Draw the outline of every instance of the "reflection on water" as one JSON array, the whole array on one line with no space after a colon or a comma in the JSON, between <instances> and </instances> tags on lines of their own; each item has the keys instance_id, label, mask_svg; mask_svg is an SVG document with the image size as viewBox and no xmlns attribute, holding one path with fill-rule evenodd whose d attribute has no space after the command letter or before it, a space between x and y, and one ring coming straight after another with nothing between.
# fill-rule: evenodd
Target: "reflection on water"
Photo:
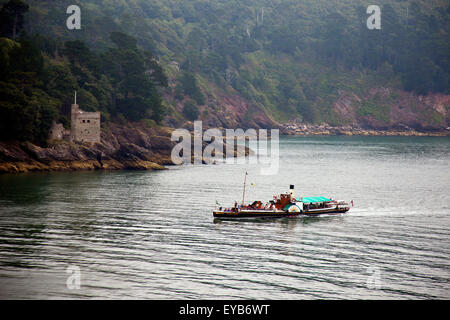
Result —
<instances>
[{"instance_id":1,"label":"reflection on water","mask_svg":"<svg viewBox=\"0 0 450 320\"><path fill-rule=\"evenodd\" d=\"M450 218L449 170L450 142L447 138L341 137L284 137L280 146L280 170L277 176L260 176L259 168L246 165L229 165L176 167L160 172L87 172L11 175L0 175L0 298L112 298L211 299L246 298L250 299L383 298L449 298ZM242 196L242 181L245 170L249 171L248 182L256 185L247 189L246 199L267 201L273 194L287 191L290 184L295 184L297 194L305 196L323 195L355 202L355 206L347 215L229 221L214 221L212 214L216 200L224 206L231 205ZM68 266L78 266L81 271L81 289L72 291L66 286ZM379 271L376 288L367 286L374 269Z\"/></svg>"}]
</instances>

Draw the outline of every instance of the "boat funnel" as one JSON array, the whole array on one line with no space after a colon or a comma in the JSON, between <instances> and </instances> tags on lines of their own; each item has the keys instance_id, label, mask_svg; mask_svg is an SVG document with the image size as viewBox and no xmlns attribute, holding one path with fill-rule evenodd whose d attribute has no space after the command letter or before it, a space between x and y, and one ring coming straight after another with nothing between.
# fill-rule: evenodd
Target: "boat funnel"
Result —
<instances>
[{"instance_id":1,"label":"boat funnel","mask_svg":"<svg viewBox=\"0 0 450 320\"><path fill-rule=\"evenodd\" d=\"M290 185L290 194L292 200L294 197L294 185Z\"/></svg>"}]
</instances>

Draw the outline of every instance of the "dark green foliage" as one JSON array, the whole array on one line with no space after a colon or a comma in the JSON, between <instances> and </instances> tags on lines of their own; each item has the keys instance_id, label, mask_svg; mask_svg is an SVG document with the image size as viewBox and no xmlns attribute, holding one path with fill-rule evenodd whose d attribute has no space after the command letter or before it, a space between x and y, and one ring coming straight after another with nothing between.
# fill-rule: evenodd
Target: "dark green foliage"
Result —
<instances>
[{"instance_id":1,"label":"dark green foliage","mask_svg":"<svg viewBox=\"0 0 450 320\"><path fill-rule=\"evenodd\" d=\"M45 88L49 95L58 99L63 102L71 102L73 98L74 91L77 90L78 86L75 76L72 74L69 66L65 64L52 64L47 67L45 78Z\"/></svg>"},{"instance_id":2,"label":"dark green foliage","mask_svg":"<svg viewBox=\"0 0 450 320\"><path fill-rule=\"evenodd\" d=\"M17 138L20 140L24 140L33 138L34 125L34 116L31 104L29 102L28 98L24 93L20 91L18 87L12 84L5 82L0 82L0 133L3 140L13 139Z\"/></svg>"},{"instance_id":3,"label":"dark green foliage","mask_svg":"<svg viewBox=\"0 0 450 320\"><path fill-rule=\"evenodd\" d=\"M79 65L88 65L91 61L92 57L93 58L89 48L81 41L77 40L75 41L69 41L65 42L64 47L62 53L68 58L72 65L78 64Z\"/></svg>"},{"instance_id":4,"label":"dark green foliage","mask_svg":"<svg viewBox=\"0 0 450 320\"><path fill-rule=\"evenodd\" d=\"M174 98L180 101L182 101L184 98L184 91L180 83L175 86L174 93Z\"/></svg>"},{"instance_id":5,"label":"dark green foliage","mask_svg":"<svg viewBox=\"0 0 450 320\"><path fill-rule=\"evenodd\" d=\"M135 50L137 49L137 40L132 37L123 33L119 32L113 32L109 35L112 41L119 49L126 50L126 49Z\"/></svg>"},{"instance_id":6,"label":"dark green foliage","mask_svg":"<svg viewBox=\"0 0 450 320\"><path fill-rule=\"evenodd\" d=\"M14 39L20 34L23 28L24 22L24 15L29 9L29 5L21 0L11 0L4 4L0 11L0 37L10 37Z\"/></svg>"},{"instance_id":7,"label":"dark green foliage","mask_svg":"<svg viewBox=\"0 0 450 320\"><path fill-rule=\"evenodd\" d=\"M115 110L110 111L120 113L130 120L136 121L137 120L150 117L155 121L160 122L165 112L157 87L167 87L168 81L161 67L156 61L151 52L141 50L137 47L134 39L127 35L117 32L111 34L111 38L118 47L110 49L101 56L102 66L102 70L109 78L114 89Z\"/></svg>"},{"instance_id":8,"label":"dark green foliage","mask_svg":"<svg viewBox=\"0 0 450 320\"><path fill-rule=\"evenodd\" d=\"M47 134L53 120L56 116L58 108L58 100L51 97L44 91L43 79L45 72L43 58L41 53L38 49L30 40L22 39L20 43L17 43L5 38L0 38L0 65L2 65L2 71L0 74L0 136L2 140L29 140L41 144L45 144Z\"/></svg>"},{"instance_id":9,"label":"dark green foliage","mask_svg":"<svg viewBox=\"0 0 450 320\"><path fill-rule=\"evenodd\" d=\"M80 88L80 103L87 110L98 110L116 117L120 114L129 120L136 121L149 117L159 123L166 112L157 87L167 87L168 82L162 68L157 62L151 52L141 50L136 44L136 40L130 36L119 32L113 32L110 39L117 46L99 54L92 52L82 41L69 41L65 43L64 53L70 61L70 73L76 80L76 86ZM58 87L62 89L70 87L70 80L63 73L58 77L67 84L60 83Z\"/></svg>"},{"instance_id":10,"label":"dark green foliage","mask_svg":"<svg viewBox=\"0 0 450 320\"><path fill-rule=\"evenodd\" d=\"M192 100L188 100L184 105L183 109L183 113L188 119L193 121L198 119L199 113L198 105Z\"/></svg>"},{"instance_id":11,"label":"dark green foliage","mask_svg":"<svg viewBox=\"0 0 450 320\"><path fill-rule=\"evenodd\" d=\"M82 3L82 30L72 32L65 27L65 10L71 1L27 0L31 11L25 15L18 4L14 10L19 18L16 28L17 37L25 31L33 35L29 40L46 56L43 69L40 56L30 51L29 57L22 51L16 59L4 54L8 45L0 46L0 77L28 96L36 87L59 101L64 110L70 106L74 90L79 90L82 107L88 110L99 110L108 118L139 119L148 117L159 122L166 112L159 90L169 84L161 66L177 61L182 71L173 70L170 74L175 84L174 96L179 101L191 98L198 106L206 103L204 92L218 88L226 94L237 94L276 117L283 113L283 120L293 117L300 117L309 122L321 121L326 113L332 117L332 99L337 97L339 89L363 95L370 86L392 86L423 94L431 92L450 93L450 64L449 25L450 6L443 1L407 0L402 1L378 0L382 13L382 30L368 30L366 24L368 2L364 0L346 1L312 0L137 0L133 1L87 0ZM12 14L5 15L5 8L0 24L0 32L12 38ZM360 114L378 115L379 104L362 107ZM9 70L11 64L21 65L13 77ZM47 34L50 38L35 35L36 33ZM25 22L23 30L20 21L23 17ZM0 3L20 3L4 0Z\"/></svg>"},{"instance_id":12,"label":"dark green foliage","mask_svg":"<svg viewBox=\"0 0 450 320\"><path fill-rule=\"evenodd\" d=\"M182 88L185 95L187 95L193 99L199 104L201 105L205 104L205 99L198 85L197 80L194 74L190 72L184 72L182 76L181 75L180 83Z\"/></svg>"},{"instance_id":13,"label":"dark green foliage","mask_svg":"<svg viewBox=\"0 0 450 320\"><path fill-rule=\"evenodd\" d=\"M74 91L78 90L78 101L85 111L101 111L103 121L115 117L124 117L129 120L136 121L147 118L160 123L166 111L159 88L168 87L168 80L163 70L150 51L146 51L137 46L137 41L131 36L118 32L111 32L111 40L117 46L101 53L94 52L83 42L79 40L62 42L37 35L30 37L22 36L18 42L7 38L0 38L0 140L26 140L45 145L49 130L53 120L61 121L68 128L68 119ZM20 1L10 1L0 10L1 14L14 12L22 18L25 6L21 6ZM15 25L16 35L20 32L22 24L16 19ZM1 20L1 28L10 28L10 22ZM11 37L11 33L5 33Z\"/></svg>"},{"instance_id":14,"label":"dark green foliage","mask_svg":"<svg viewBox=\"0 0 450 320\"><path fill-rule=\"evenodd\" d=\"M218 85L224 80L227 68L239 69L246 62L246 54L260 50L278 55L286 54L296 60L299 53L305 55L297 60L327 67L376 71L387 62L401 80L405 89L419 92L449 92L450 52L448 37L449 6L442 1L408 0L402 1L380 0L377 4L381 6L382 30L368 30L366 26L368 1L290 0L277 1L253 0L206 1L202 0L136 0L132 2L100 0L87 0L90 9L82 9L87 31L82 31L79 36L91 46L97 48L109 41L109 33L114 30L111 39L121 49L136 48L136 40L118 31L119 26L134 37L142 48L150 49L159 56L174 58L181 63L182 69L212 80ZM60 4L53 1L29 0L31 6L47 9L48 24L64 28L63 20L51 20L53 12L62 12L67 6L68 1ZM71 39L72 34L61 28L59 32ZM30 29L44 28L42 25L30 25ZM281 78L292 72L286 69ZM417 76L425 71L423 79ZM264 20L261 9L265 9Z\"/></svg>"}]
</instances>

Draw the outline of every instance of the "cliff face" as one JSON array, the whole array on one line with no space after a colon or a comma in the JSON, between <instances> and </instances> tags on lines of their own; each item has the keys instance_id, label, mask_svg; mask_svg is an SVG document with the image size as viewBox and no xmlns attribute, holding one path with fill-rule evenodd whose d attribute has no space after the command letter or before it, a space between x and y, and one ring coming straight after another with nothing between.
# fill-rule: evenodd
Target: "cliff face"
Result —
<instances>
[{"instance_id":1,"label":"cliff face","mask_svg":"<svg viewBox=\"0 0 450 320\"><path fill-rule=\"evenodd\" d=\"M198 119L203 121L203 126L210 128L231 128L235 129L240 128L246 129L251 128L276 128L280 127L280 123L273 119L273 117L260 107L249 101L236 92L226 92L209 83L208 91L205 95L205 103L198 106L199 115ZM183 109L184 105L188 99L188 96L185 96L183 101L179 101L174 98L173 89L172 92L164 95L165 100L171 105L173 109L165 118L165 123L172 127L183 127L187 120L183 114Z\"/></svg>"},{"instance_id":2,"label":"cliff face","mask_svg":"<svg viewBox=\"0 0 450 320\"><path fill-rule=\"evenodd\" d=\"M411 92L381 87L377 87L369 90L368 94L359 96L352 92L348 92L343 90L339 90L338 97L333 105L333 112L345 123L354 126L358 126L367 129L381 130L402 129L400 128L426 131L431 131L444 130L449 126L450 114L449 110L450 106L450 95L438 94L431 94L424 96L418 95Z\"/></svg>"},{"instance_id":3,"label":"cliff face","mask_svg":"<svg viewBox=\"0 0 450 320\"><path fill-rule=\"evenodd\" d=\"M337 89L335 93L327 95L327 99L316 98L316 103L314 107L322 116L322 120L307 124L305 120L301 123L310 127L330 123L335 127L341 127L346 131L348 126L365 130L386 131L409 131L412 135L416 132L426 132L430 133L438 131L444 132L450 125L450 95L435 93L420 95L391 87L373 86L361 86L360 91L345 89ZM283 131L300 117L296 112L286 114L284 121L277 121L275 116L276 110L265 110L244 98L238 93L226 93L214 87L211 94L207 93L204 105L199 106L199 117L203 122L203 127L234 128L278 128ZM182 115L184 101L176 101L172 95L168 94L164 97L174 108L173 112L168 114L165 120L168 125L174 127L182 127L186 120ZM284 106L279 104L280 110Z\"/></svg>"},{"instance_id":4,"label":"cliff face","mask_svg":"<svg viewBox=\"0 0 450 320\"><path fill-rule=\"evenodd\" d=\"M107 128L101 131L101 144L78 144L61 141L52 141L46 149L28 142L0 142L0 173L10 172L47 171L88 170L103 169L108 170L131 169L164 169L163 165L171 164L170 154L174 144L170 139L171 129L165 128L147 128L143 125L137 124L126 126L110 123Z\"/></svg>"},{"instance_id":5,"label":"cliff face","mask_svg":"<svg viewBox=\"0 0 450 320\"><path fill-rule=\"evenodd\" d=\"M370 88L367 93L358 95L350 91L338 90L338 94L332 105L335 117L340 120L341 125L330 125L326 123L318 124L308 124L294 119L285 124L282 130L283 134L298 135L359 135L366 136L370 135L397 136L450 136L450 110L450 95L438 94L431 94L424 96L417 95L413 93L384 87Z\"/></svg>"}]
</instances>

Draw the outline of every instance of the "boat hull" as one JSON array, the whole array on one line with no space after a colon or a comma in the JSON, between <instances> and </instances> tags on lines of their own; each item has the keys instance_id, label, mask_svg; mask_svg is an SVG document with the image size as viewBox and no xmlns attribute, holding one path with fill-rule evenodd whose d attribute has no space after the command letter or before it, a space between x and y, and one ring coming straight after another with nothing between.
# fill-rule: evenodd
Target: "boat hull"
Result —
<instances>
[{"instance_id":1,"label":"boat hull","mask_svg":"<svg viewBox=\"0 0 450 320\"><path fill-rule=\"evenodd\" d=\"M247 212L235 212L237 213L229 212L213 212L214 219L215 218L223 218L227 219L244 218L253 218L251 217L259 218L263 217L272 218L291 217L294 217L299 215L298 213L278 212L253 212L249 211Z\"/></svg>"},{"instance_id":2,"label":"boat hull","mask_svg":"<svg viewBox=\"0 0 450 320\"><path fill-rule=\"evenodd\" d=\"M349 208L326 208L322 209L318 209L306 211L300 214L303 215L307 215L312 216L326 214L340 214L345 213L349 211Z\"/></svg>"}]
</instances>

